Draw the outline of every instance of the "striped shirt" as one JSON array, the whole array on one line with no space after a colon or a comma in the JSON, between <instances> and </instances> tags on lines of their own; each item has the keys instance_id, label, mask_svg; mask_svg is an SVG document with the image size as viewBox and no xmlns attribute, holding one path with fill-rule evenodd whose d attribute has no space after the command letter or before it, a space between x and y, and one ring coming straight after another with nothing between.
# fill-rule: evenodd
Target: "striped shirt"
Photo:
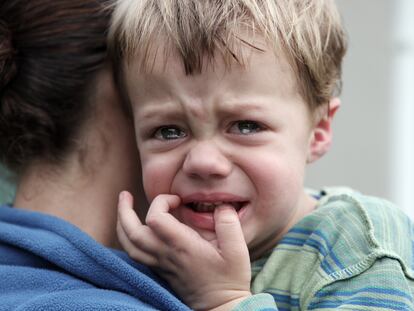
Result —
<instances>
[{"instance_id":1,"label":"striped shirt","mask_svg":"<svg viewBox=\"0 0 414 311\"><path fill-rule=\"evenodd\" d=\"M385 200L366 196L347 190L332 188L319 201L317 209L311 214L305 217L289 231L272 251L262 258L252 263L252 275L251 290L254 295L240 303L235 310L398 310L414 310L414 225L403 212Z\"/></svg>"}]
</instances>

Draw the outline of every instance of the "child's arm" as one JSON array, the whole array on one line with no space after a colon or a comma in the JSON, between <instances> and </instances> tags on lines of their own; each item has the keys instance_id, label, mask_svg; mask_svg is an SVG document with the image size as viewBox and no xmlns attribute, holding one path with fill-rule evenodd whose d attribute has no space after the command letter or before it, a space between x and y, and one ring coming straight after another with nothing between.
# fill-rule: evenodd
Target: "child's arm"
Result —
<instances>
[{"instance_id":1,"label":"child's arm","mask_svg":"<svg viewBox=\"0 0 414 311\"><path fill-rule=\"evenodd\" d=\"M213 241L207 241L191 228L181 223L168 212L180 205L180 197L173 195L160 195L154 199L148 212L145 226L141 223L133 209L132 197L128 192L123 192L120 197L117 231L120 242L131 257L139 262L153 267L161 276L165 278L176 292L191 308L201 310L229 310L251 295L250 290L250 279L251 275L248 249L245 242L237 214L232 207L224 207L216 209L214 215L217 240Z\"/></svg>"}]
</instances>

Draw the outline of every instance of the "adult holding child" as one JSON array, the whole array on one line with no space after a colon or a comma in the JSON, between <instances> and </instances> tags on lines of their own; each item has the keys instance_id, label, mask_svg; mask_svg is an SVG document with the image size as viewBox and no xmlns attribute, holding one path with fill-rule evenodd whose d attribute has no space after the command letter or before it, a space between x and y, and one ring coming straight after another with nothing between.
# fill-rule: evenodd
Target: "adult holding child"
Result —
<instances>
[{"instance_id":1,"label":"adult holding child","mask_svg":"<svg viewBox=\"0 0 414 311\"><path fill-rule=\"evenodd\" d=\"M131 122L125 115L113 84L111 69L106 60L106 33L111 11L107 7L111 2L91 0L8 0L0 2L0 159L18 175L18 187L13 205L0 206L0 310L155 310L184 310L189 309L157 282L155 277L147 268L135 264L122 252L115 250L118 245L116 234L116 201L120 189L128 189L137 195L140 182L136 148Z\"/></svg>"},{"instance_id":2,"label":"adult holding child","mask_svg":"<svg viewBox=\"0 0 414 311\"><path fill-rule=\"evenodd\" d=\"M131 106L142 167L144 188L151 203L145 223L141 223L131 207L132 197L124 192L119 203L119 238L132 258L156 268L189 306L199 310L414 310L414 264L413 257L414 225L403 212L385 200L364 195L350 189L336 188L311 193L304 188L306 166L322 157L329 149L332 139L331 123L339 105L337 93L341 78L341 64L346 48L345 35L334 0L189 0L185 1L163 0L121 1L116 8L110 36L122 91Z\"/></svg>"}]
</instances>

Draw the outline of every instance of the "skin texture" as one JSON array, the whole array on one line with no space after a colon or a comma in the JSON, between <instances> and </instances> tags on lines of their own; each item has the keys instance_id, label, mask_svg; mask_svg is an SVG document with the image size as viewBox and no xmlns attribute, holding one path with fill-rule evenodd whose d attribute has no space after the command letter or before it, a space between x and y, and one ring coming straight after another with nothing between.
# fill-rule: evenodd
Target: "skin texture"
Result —
<instances>
[{"instance_id":1,"label":"skin texture","mask_svg":"<svg viewBox=\"0 0 414 311\"><path fill-rule=\"evenodd\" d=\"M119 216L118 231L121 243L134 259L157 268L189 306L195 309L228 309L250 294L250 259L256 259L272 248L295 223L313 210L316 202L305 193L303 186L306 164L316 160L328 150L331 139L331 121L340 101L334 100L318 112L311 113L299 93L293 72L283 54L277 57L267 48L265 53L243 46L248 62L246 68L236 64L227 69L222 59L216 57L213 64L206 62L201 74L186 77L179 59L172 54L166 60L159 54L158 61L150 73L139 72L139 64L132 62L126 72L128 91L131 99L137 140L142 166L144 188L148 199L152 203L144 226L132 214L130 196L123 194L119 204ZM220 202L212 212L206 213L195 212L188 206L193 202ZM237 213L234 206L242 207Z\"/></svg>"},{"instance_id":2,"label":"skin texture","mask_svg":"<svg viewBox=\"0 0 414 311\"><path fill-rule=\"evenodd\" d=\"M145 199L138 191L140 183L140 171L139 164L136 160L138 156L133 131L132 122L127 118L122 110L118 95L113 84L111 71L107 68L97 74L90 99L93 111L79 132L77 147L68 154L61 165L52 165L44 161L39 161L31 165L20 178L16 195L14 206L37 211L60 217L77 226L103 245L113 247L119 247L116 232L116 222L117 214L116 205L119 192L123 189L127 189L132 192L139 202L144 203Z\"/></svg>"}]
</instances>

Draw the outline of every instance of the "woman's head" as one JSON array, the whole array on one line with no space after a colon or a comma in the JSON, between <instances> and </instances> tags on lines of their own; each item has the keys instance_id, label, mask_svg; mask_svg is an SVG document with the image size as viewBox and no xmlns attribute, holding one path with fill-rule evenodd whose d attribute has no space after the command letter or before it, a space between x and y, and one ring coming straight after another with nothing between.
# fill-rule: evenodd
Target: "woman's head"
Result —
<instances>
[{"instance_id":1,"label":"woman's head","mask_svg":"<svg viewBox=\"0 0 414 311\"><path fill-rule=\"evenodd\" d=\"M93 89L90 85L95 74L104 65L106 57L106 35L110 12L104 9L108 0L30 0L8 0L0 2L0 159L13 170L20 171L38 160L50 163L59 163L74 145L77 133L90 110L89 97Z\"/></svg>"},{"instance_id":2,"label":"woman's head","mask_svg":"<svg viewBox=\"0 0 414 311\"><path fill-rule=\"evenodd\" d=\"M77 226L105 245L116 246L116 204L118 195L121 190L131 191L142 206L144 198L140 192L140 179L139 162L131 119L124 113L113 81L111 68L106 61L106 37L112 0L0 0L0 159L18 174L18 184L13 206L39 211L59 217Z\"/></svg>"}]
</instances>

